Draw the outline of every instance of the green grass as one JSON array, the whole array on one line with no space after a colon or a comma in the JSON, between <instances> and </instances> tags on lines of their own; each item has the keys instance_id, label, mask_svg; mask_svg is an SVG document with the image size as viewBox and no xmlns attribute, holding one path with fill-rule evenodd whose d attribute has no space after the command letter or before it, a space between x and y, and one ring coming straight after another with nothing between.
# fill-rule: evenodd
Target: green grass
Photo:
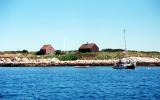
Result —
<instances>
[{"instance_id":1,"label":"green grass","mask_svg":"<svg viewBox=\"0 0 160 100\"><path fill-rule=\"evenodd\" d=\"M123 58L124 56L122 52L99 52L97 56L96 55L96 59L102 59L100 60L110 59L114 59Z\"/></svg>"},{"instance_id":2,"label":"green grass","mask_svg":"<svg viewBox=\"0 0 160 100\"><path fill-rule=\"evenodd\" d=\"M0 57L3 57L4 54L5 58L7 56L12 56L13 58L14 54L16 57L18 53L19 54L21 55L18 57L26 57L36 59L45 58L43 59L52 58L57 58L61 60L78 60L76 59L85 60L97 60L114 59L119 59L124 57L124 55L123 51L110 51L92 52L84 53L80 53L76 51L70 51L59 54L60 53L56 54L42 55L36 55L36 52L31 52L25 53L17 51L9 51L5 52L0 52ZM160 58L160 52L152 52L136 51L129 51L128 54L129 57L147 57L156 58ZM10 55L11 54L13 55Z\"/></svg>"}]
</instances>

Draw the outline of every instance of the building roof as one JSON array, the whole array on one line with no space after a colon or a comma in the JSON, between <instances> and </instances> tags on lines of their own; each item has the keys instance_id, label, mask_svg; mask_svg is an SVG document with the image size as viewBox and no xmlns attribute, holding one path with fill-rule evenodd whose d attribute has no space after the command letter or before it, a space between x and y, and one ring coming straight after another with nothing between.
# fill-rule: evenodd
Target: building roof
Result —
<instances>
[{"instance_id":1,"label":"building roof","mask_svg":"<svg viewBox=\"0 0 160 100\"><path fill-rule=\"evenodd\" d=\"M52 47L53 49L52 45L48 44L46 45L42 45L44 46L40 49L47 49L48 47Z\"/></svg>"},{"instance_id":2,"label":"building roof","mask_svg":"<svg viewBox=\"0 0 160 100\"><path fill-rule=\"evenodd\" d=\"M94 43L85 43L87 44L82 44L80 48L78 49L90 49L94 46L98 46Z\"/></svg>"}]
</instances>

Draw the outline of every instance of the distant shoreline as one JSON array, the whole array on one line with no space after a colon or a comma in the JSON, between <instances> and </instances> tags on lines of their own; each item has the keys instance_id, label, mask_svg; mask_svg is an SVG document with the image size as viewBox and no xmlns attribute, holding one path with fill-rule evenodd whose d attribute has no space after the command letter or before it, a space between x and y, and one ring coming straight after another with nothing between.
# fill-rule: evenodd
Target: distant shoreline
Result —
<instances>
[{"instance_id":1,"label":"distant shoreline","mask_svg":"<svg viewBox=\"0 0 160 100\"><path fill-rule=\"evenodd\" d=\"M38 58L32 57L34 58L30 57L25 57L24 55L20 57L20 56L16 55L18 54L12 56L7 54L8 57L7 58L4 54L2 58L2 55L1 54L0 61L0 67L24 67L22 66L27 67L36 67L36 66L38 67L49 66L47 67L52 66L58 66L56 67L63 66L103 66L105 67L110 66L114 66L115 63L119 61L119 59L117 58L107 59L103 59L105 60L99 59L95 60L91 59L87 60L88 59L82 60L83 59L73 60L61 60L57 58L53 57L48 58L42 57L36 57ZM141 57L131 56L133 57L128 57L129 60L137 63L137 66L158 66L159 68L160 64L160 58L152 57ZM73 57L75 56L71 56L71 58Z\"/></svg>"},{"instance_id":2,"label":"distant shoreline","mask_svg":"<svg viewBox=\"0 0 160 100\"><path fill-rule=\"evenodd\" d=\"M114 66L114 63L61 63L57 64L53 63L2 63L4 64L0 64L0 67L56 67L67 66L71 67L74 66L72 67L77 66L104 66L102 67ZM153 67L151 66L160 67L160 62L139 62L138 61L137 66L147 66L145 67L150 66Z\"/></svg>"}]
</instances>

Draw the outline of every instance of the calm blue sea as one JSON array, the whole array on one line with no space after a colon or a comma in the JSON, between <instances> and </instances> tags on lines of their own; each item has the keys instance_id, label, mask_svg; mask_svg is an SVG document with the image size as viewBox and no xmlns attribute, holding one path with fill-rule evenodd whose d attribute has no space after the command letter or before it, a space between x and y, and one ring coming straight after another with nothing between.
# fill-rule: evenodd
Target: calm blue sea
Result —
<instances>
[{"instance_id":1,"label":"calm blue sea","mask_svg":"<svg viewBox=\"0 0 160 100\"><path fill-rule=\"evenodd\" d=\"M20 67L11 68L0 68L0 100L160 100L160 68L153 67L149 69L145 67L139 67L134 70L116 70L109 67L104 67L86 68L58 67L32 67L28 68L24 67L20 68Z\"/></svg>"}]
</instances>

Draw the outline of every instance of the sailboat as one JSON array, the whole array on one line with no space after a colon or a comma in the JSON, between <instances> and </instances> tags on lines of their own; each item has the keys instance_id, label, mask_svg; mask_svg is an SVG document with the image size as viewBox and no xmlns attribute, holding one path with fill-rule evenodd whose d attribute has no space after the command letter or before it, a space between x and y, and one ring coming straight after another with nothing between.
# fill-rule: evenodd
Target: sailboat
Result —
<instances>
[{"instance_id":1,"label":"sailboat","mask_svg":"<svg viewBox=\"0 0 160 100\"><path fill-rule=\"evenodd\" d=\"M116 64L112 67L115 69L135 69L136 63L137 62L134 62L128 58L127 51L126 43L126 39L125 32L126 32L124 28L123 34L124 32L124 37L125 49L124 54L125 52L125 58L119 59L119 61L115 63Z\"/></svg>"}]
</instances>

